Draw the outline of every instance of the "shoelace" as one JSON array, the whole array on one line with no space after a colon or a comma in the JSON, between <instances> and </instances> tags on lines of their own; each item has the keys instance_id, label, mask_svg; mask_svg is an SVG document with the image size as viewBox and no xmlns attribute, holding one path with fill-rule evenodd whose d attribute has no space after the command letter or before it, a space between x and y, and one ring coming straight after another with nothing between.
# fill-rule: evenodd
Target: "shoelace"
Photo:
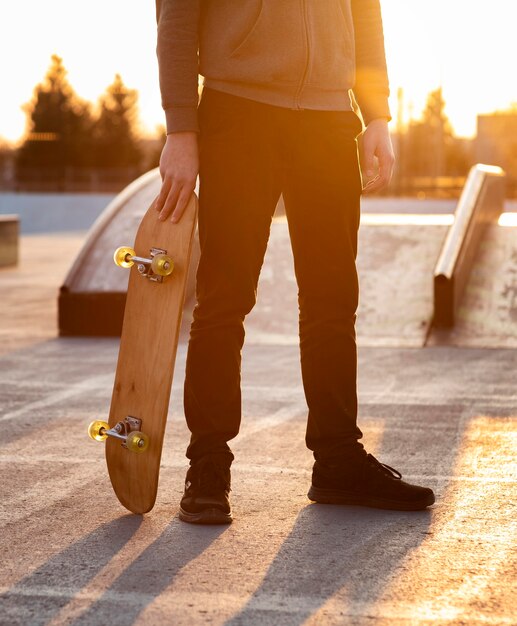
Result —
<instances>
[{"instance_id":1,"label":"shoelace","mask_svg":"<svg viewBox=\"0 0 517 626\"><path fill-rule=\"evenodd\" d=\"M212 493L227 489L230 490L225 469L220 465L210 460L203 464L203 466L199 468L198 478L197 482L200 489L207 493Z\"/></svg>"},{"instance_id":2,"label":"shoelace","mask_svg":"<svg viewBox=\"0 0 517 626\"><path fill-rule=\"evenodd\" d=\"M380 462L372 455L368 453L367 458L370 464L380 471L391 476L392 478L400 480L402 476L400 472L388 465Z\"/></svg>"}]
</instances>

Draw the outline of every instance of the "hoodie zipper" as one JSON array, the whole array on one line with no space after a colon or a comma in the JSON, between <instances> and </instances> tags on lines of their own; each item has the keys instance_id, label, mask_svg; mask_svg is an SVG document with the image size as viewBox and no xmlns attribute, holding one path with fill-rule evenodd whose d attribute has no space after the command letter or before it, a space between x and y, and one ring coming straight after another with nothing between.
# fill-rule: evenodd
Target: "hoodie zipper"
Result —
<instances>
[{"instance_id":1,"label":"hoodie zipper","mask_svg":"<svg viewBox=\"0 0 517 626\"><path fill-rule=\"evenodd\" d=\"M303 23L305 39L305 45L306 57L304 70L294 98L294 108L299 110L303 108L300 105L300 98L306 83L309 70L310 58L310 54L311 50L308 24L307 9L307 0L301 0Z\"/></svg>"}]
</instances>

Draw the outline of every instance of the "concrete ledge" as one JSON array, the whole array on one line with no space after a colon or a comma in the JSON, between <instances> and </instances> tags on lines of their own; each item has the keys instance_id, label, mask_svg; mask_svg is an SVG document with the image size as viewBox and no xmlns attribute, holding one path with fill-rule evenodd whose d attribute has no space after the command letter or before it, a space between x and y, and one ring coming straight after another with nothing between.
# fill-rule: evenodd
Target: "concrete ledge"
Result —
<instances>
[{"instance_id":1,"label":"concrete ledge","mask_svg":"<svg viewBox=\"0 0 517 626\"><path fill-rule=\"evenodd\" d=\"M19 215L9 214L7 215L0 215L0 267L6 267L18 264L19 246Z\"/></svg>"},{"instance_id":2,"label":"concrete ledge","mask_svg":"<svg viewBox=\"0 0 517 626\"><path fill-rule=\"evenodd\" d=\"M456 209L454 222L450 227L434 271L434 307L433 326L440 328L449 328L454 327L456 312L469 276L479 243L488 224L496 222L503 209L505 173L500 167L477 164L471 168L469 175Z\"/></svg>"},{"instance_id":3,"label":"concrete ledge","mask_svg":"<svg viewBox=\"0 0 517 626\"><path fill-rule=\"evenodd\" d=\"M113 264L113 253L116 248L123 245L133 245L136 232L143 216L161 189L161 176L157 167L134 181L113 199L91 227L83 247L71 267L60 289L58 305L59 335L64 336L119 336L121 332L129 274ZM196 235L186 291L186 301L192 298L195 290L195 272L199 256L199 244Z\"/></svg>"},{"instance_id":4,"label":"concrete ledge","mask_svg":"<svg viewBox=\"0 0 517 626\"><path fill-rule=\"evenodd\" d=\"M61 336L120 336L122 327L126 298L126 292L76 293L61 289L58 301L58 323Z\"/></svg>"},{"instance_id":5,"label":"concrete ledge","mask_svg":"<svg viewBox=\"0 0 517 626\"><path fill-rule=\"evenodd\" d=\"M146 210L151 200L158 193L160 177L158 169L154 169L139 178L129 185L113 199L92 226L83 247L71 267L60 289L58 300L58 326L60 336L119 336L121 331L127 290L127 275L118 272L112 261L112 252L118 245L131 244L139 222Z\"/></svg>"}]
</instances>

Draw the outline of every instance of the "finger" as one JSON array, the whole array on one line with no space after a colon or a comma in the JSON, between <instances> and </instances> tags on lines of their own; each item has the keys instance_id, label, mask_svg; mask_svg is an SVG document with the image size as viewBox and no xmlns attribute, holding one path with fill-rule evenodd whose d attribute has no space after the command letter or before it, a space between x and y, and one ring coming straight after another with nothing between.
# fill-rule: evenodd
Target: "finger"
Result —
<instances>
[{"instance_id":1,"label":"finger","mask_svg":"<svg viewBox=\"0 0 517 626\"><path fill-rule=\"evenodd\" d=\"M390 182L393 172L395 161L393 153L389 152L385 152L379 155L379 173L382 178L386 181L386 185Z\"/></svg>"},{"instance_id":2,"label":"finger","mask_svg":"<svg viewBox=\"0 0 517 626\"><path fill-rule=\"evenodd\" d=\"M374 176L375 170L375 157L373 143L371 146L369 141L365 141L363 145L363 151L364 163L363 168L365 172L366 176L370 178Z\"/></svg>"},{"instance_id":3,"label":"finger","mask_svg":"<svg viewBox=\"0 0 517 626\"><path fill-rule=\"evenodd\" d=\"M192 195L193 190L193 186L184 186L182 189L177 201L175 210L172 215L171 222L175 223L179 222L189 202Z\"/></svg>"},{"instance_id":4,"label":"finger","mask_svg":"<svg viewBox=\"0 0 517 626\"><path fill-rule=\"evenodd\" d=\"M170 189L169 193L161 211L159 215L159 220L164 221L166 220L176 207L177 200L179 196L180 190L178 183L173 183Z\"/></svg>"},{"instance_id":5,"label":"finger","mask_svg":"<svg viewBox=\"0 0 517 626\"><path fill-rule=\"evenodd\" d=\"M389 181L386 177L382 177L381 175L377 175L376 177L367 183L363 189L363 193L372 193L380 190L384 188L388 185Z\"/></svg>"},{"instance_id":6,"label":"finger","mask_svg":"<svg viewBox=\"0 0 517 626\"><path fill-rule=\"evenodd\" d=\"M158 212L161 212L168 196L172 185L172 180L169 178L167 178L163 181L160 192L155 202L155 207Z\"/></svg>"},{"instance_id":7,"label":"finger","mask_svg":"<svg viewBox=\"0 0 517 626\"><path fill-rule=\"evenodd\" d=\"M368 194L373 193L378 190L382 188L384 184L380 176L378 174L375 178L367 182L367 183L363 188L363 193Z\"/></svg>"},{"instance_id":8,"label":"finger","mask_svg":"<svg viewBox=\"0 0 517 626\"><path fill-rule=\"evenodd\" d=\"M390 182L392 177L393 167L393 163L387 161L382 164L381 162L379 169L379 173L375 180L375 191L382 189L388 186Z\"/></svg>"}]
</instances>

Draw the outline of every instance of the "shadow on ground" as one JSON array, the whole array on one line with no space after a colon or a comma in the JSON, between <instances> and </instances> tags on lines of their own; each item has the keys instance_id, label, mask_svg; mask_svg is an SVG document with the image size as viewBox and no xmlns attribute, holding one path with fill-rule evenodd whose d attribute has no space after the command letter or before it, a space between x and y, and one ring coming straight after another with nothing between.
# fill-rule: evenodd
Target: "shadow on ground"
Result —
<instances>
[{"instance_id":1,"label":"shadow on ground","mask_svg":"<svg viewBox=\"0 0 517 626\"><path fill-rule=\"evenodd\" d=\"M0 615L11 617L10 624L30 624L36 626L45 624L69 602L72 595L79 592L115 555L133 536L142 522L141 516L127 515L113 521L103 524L92 532L54 556L28 576L20 581L0 597ZM66 589L66 594L53 594L52 589ZM30 602L22 601L26 595L30 596ZM81 567L76 566L81 562Z\"/></svg>"},{"instance_id":2,"label":"shadow on ground","mask_svg":"<svg viewBox=\"0 0 517 626\"><path fill-rule=\"evenodd\" d=\"M251 624L272 624L276 614L277 623L287 626L301 625L339 591L346 587L346 598L351 604L368 598L368 603L373 605L385 586L387 579L409 552L415 550L426 536L433 515L429 510L416 513L371 510L359 507L337 507L330 505L311 504L302 509L290 533L269 568L260 586L242 610L227 622L226 626L243 626ZM377 566L379 560L383 562L382 575Z\"/></svg>"},{"instance_id":3,"label":"shadow on ground","mask_svg":"<svg viewBox=\"0 0 517 626\"><path fill-rule=\"evenodd\" d=\"M169 586L179 572L191 561L197 557L226 530L226 526L199 527L185 524L175 518L164 531L114 582L107 591L73 622L74 626L84 626L95 624L125 625L134 623L142 611ZM120 610L114 610L114 604L118 599ZM125 598L131 601L124 602Z\"/></svg>"}]
</instances>

